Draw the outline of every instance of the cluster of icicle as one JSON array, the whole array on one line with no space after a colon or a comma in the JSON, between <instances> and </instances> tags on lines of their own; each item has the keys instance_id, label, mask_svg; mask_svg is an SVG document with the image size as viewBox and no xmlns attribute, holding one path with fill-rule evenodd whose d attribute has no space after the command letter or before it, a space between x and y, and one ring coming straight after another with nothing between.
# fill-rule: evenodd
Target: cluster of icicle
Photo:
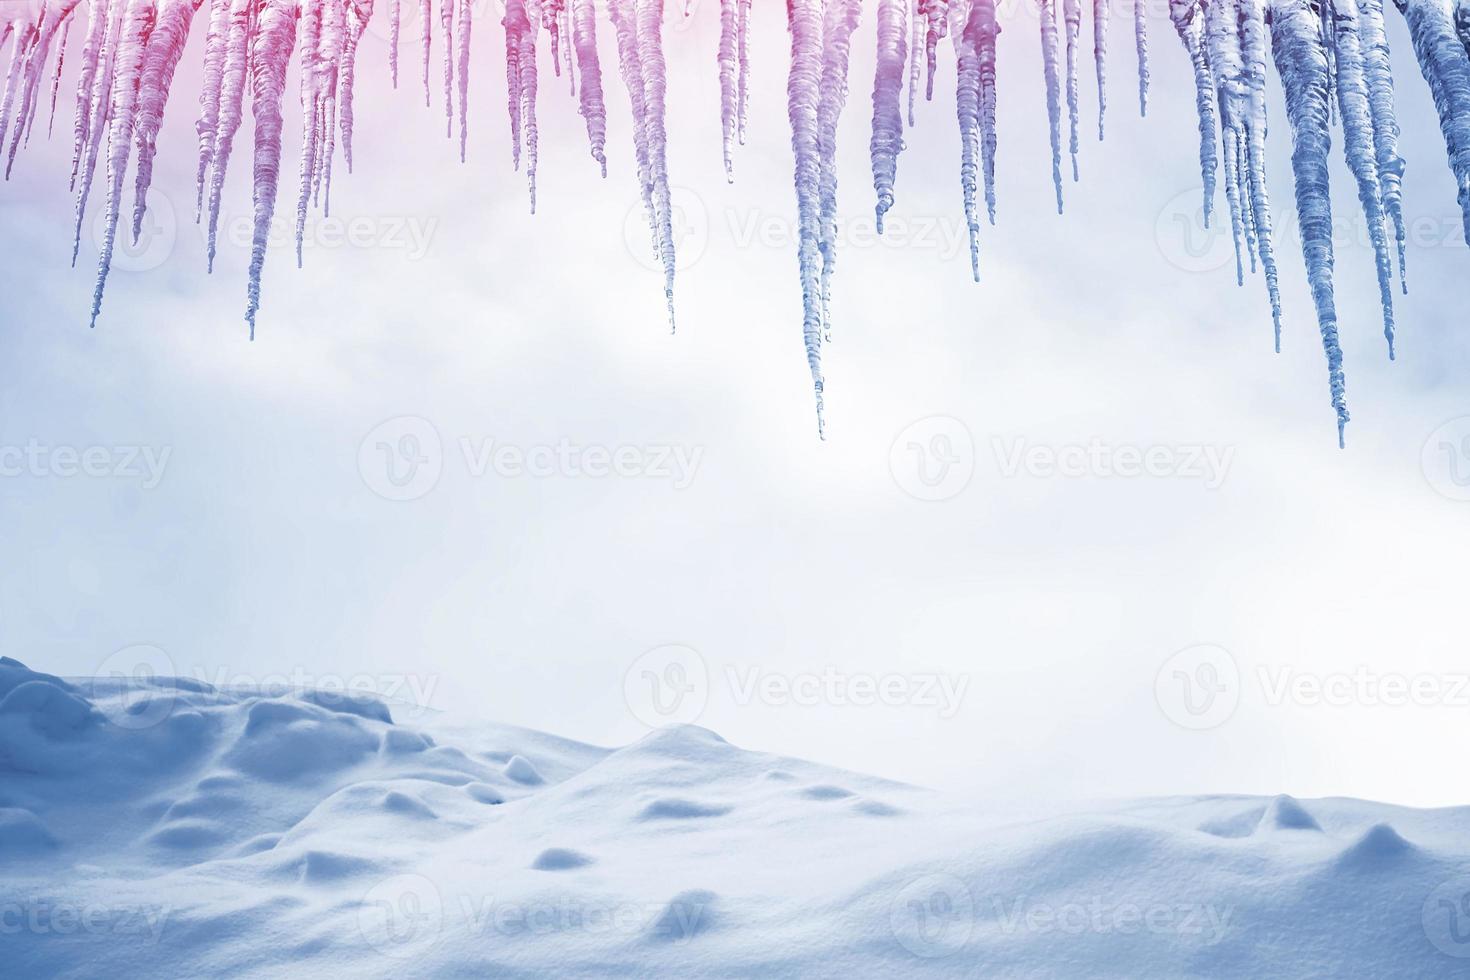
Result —
<instances>
[{"instance_id":1,"label":"cluster of icicle","mask_svg":"<svg viewBox=\"0 0 1470 980\"><path fill-rule=\"evenodd\" d=\"M308 211L330 208L334 158L352 167L353 82L359 43L373 11L372 0L89 0L77 75L70 182L75 195L73 263L97 171L104 173L105 207L91 317L95 325L113 255L130 163L134 169L131 235L136 242L143 226L158 136L176 68L200 8L207 6L197 144L196 220L207 223L207 262L213 268L224 181L247 103L253 118L253 206L247 318L254 333L267 240L279 190L286 76L296 55L303 126L295 215L298 265ZM1334 299L1328 156L1335 122L1371 234L1389 352L1393 356L1393 277L1405 282L1401 160L1382 0L1169 0L1169 18L1183 45L1193 77L1206 223L1216 215L1216 185L1222 182L1240 283L1247 268L1263 272L1279 351L1282 307L1265 168L1267 62L1272 60L1285 92L1303 254L1327 361L1340 438L1348 417ZM607 15L631 110L635 170L672 322L675 259L665 117L664 0L503 0L507 98L514 165L525 164L532 211L536 201L538 46L546 33L554 75L565 74L584 121L592 157L605 177L607 120L597 34L599 16ZM932 101L943 40L953 47L962 195L973 277L979 279L980 198L995 223L998 0L865 0L874 11L877 52L870 149L878 231L894 205L905 118L913 126L918 88ZM830 292L837 245L836 133L848 93L849 56L864 0L786 0L791 51L787 96L797 195L804 343L822 425L822 346L831 337ZM0 110L0 145L7 176L46 102L51 132L78 0L0 0L0 52L11 46ZM1470 0L1393 0L1404 16L1440 121L1470 243ZM1063 147L1074 182L1079 177L1079 59L1083 0L1036 0L1056 204L1063 208ZM728 180L748 126L751 0L720 0L717 63L722 157ZM446 131L466 158L473 0L438 0ZM1105 133L1109 0L1091 0L1098 139ZM1150 75L1146 0L1132 0L1140 112L1147 111ZM426 104L433 99L434 0L418 0L422 83ZM389 0L388 59L392 83L398 84L402 0Z\"/></svg>"}]
</instances>

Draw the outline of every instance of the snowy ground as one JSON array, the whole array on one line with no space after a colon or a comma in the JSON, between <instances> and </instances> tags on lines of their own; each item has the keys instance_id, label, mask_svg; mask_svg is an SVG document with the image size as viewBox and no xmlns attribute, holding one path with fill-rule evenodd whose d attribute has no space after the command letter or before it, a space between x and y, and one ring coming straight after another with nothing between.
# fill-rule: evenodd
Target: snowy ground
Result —
<instances>
[{"instance_id":1,"label":"snowy ground","mask_svg":"<svg viewBox=\"0 0 1470 980\"><path fill-rule=\"evenodd\" d=\"M144 693L105 681L61 681L0 657L0 974L19 977L383 976L402 977L634 976L995 977L1470 977L1470 808L1423 811L1349 800L1229 797L1155 799L1030 813L992 809L909 786L740 749L699 727L670 728L614 751L490 723L456 728L440 718L395 717L379 702L321 693L217 691L193 681L157 681Z\"/></svg>"}]
</instances>

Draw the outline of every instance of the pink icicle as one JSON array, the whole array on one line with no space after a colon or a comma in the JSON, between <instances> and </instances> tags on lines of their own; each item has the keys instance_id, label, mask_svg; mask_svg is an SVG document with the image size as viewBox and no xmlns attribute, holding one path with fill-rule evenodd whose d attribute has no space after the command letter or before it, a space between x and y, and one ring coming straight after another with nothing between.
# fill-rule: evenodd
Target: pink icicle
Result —
<instances>
[{"instance_id":1,"label":"pink icicle","mask_svg":"<svg viewBox=\"0 0 1470 980\"><path fill-rule=\"evenodd\" d=\"M231 0L230 19L220 93L216 110L217 124L212 143L209 178L207 267L211 272L217 249L217 233L222 194L229 161L232 154L234 137L242 121L247 68L251 56L250 39L254 17L252 0Z\"/></svg>"},{"instance_id":2,"label":"pink icicle","mask_svg":"<svg viewBox=\"0 0 1470 980\"><path fill-rule=\"evenodd\" d=\"M140 79L145 63L145 54L156 27L159 13L155 0L128 0L120 23L115 52L115 76L111 91L107 165L108 184L103 237L99 251L99 260L91 312L91 326L95 327L101 308L106 282L110 269L122 204L122 194L139 106Z\"/></svg>"},{"instance_id":3,"label":"pink icicle","mask_svg":"<svg viewBox=\"0 0 1470 980\"><path fill-rule=\"evenodd\" d=\"M870 154L876 198L876 231L883 234L885 214L893 207L898 155L903 148L903 121L900 105L901 92L907 58L907 24L908 0L879 0L877 32L877 60L873 93L873 115Z\"/></svg>"},{"instance_id":4,"label":"pink icicle","mask_svg":"<svg viewBox=\"0 0 1470 980\"><path fill-rule=\"evenodd\" d=\"M830 341L831 326L830 303L830 282L836 266L837 236L836 220L838 183L836 165L838 123L846 102L851 39L857 25L860 11L859 0L827 0L823 29L823 64L818 111L820 164L819 181L822 270L821 275L821 298L824 341Z\"/></svg>"},{"instance_id":5,"label":"pink icicle","mask_svg":"<svg viewBox=\"0 0 1470 980\"><path fill-rule=\"evenodd\" d=\"M644 85L646 118L645 127L652 197L658 222L660 252L665 274L665 293L671 329L675 327L673 295L676 264L672 225L672 206L666 155L665 101L667 82L661 35L663 0L638 0L635 4L638 45Z\"/></svg>"},{"instance_id":6,"label":"pink icicle","mask_svg":"<svg viewBox=\"0 0 1470 980\"><path fill-rule=\"evenodd\" d=\"M133 210L132 239L136 244L139 239L145 214L157 141L174 74L186 43L194 15L201 0L163 0L157 24L147 45L139 83L136 131L138 161Z\"/></svg>"},{"instance_id":7,"label":"pink icicle","mask_svg":"<svg viewBox=\"0 0 1470 980\"><path fill-rule=\"evenodd\" d=\"M595 19L596 11L595 0L572 0L572 24L574 44L581 78L580 99L580 112L585 121L593 159L599 163L603 178L607 173L605 148L606 136L606 113L597 45Z\"/></svg>"},{"instance_id":8,"label":"pink icicle","mask_svg":"<svg viewBox=\"0 0 1470 980\"><path fill-rule=\"evenodd\" d=\"M295 0L259 0L259 17L251 48L251 78L252 112L255 122L253 192L254 216L246 317L253 340L259 303L261 278L269 231L279 184L282 129L281 105L287 69L295 42L297 15Z\"/></svg>"},{"instance_id":9,"label":"pink icicle","mask_svg":"<svg viewBox=\"0 0 1470 980\"><path fill-rule=\"evenodd\" d=\"M823 335L820 298L820 245L821 241L820 182L821 161L818 114L820 83L822 72L823 0L788 0L787 8L792 47L791 65L788 83L788 112L792 134L798 214L798 253L803 299L803 339L814 389L819 437L824 437L823 381L821 359Z\"/></svg>"},{"instance_id":10,"label":"pink icicle","mask_svg":"<svg viewBox=\"0 0 1470 980\"><path fill-rule=\"evenodd\" d=\"M720 0L720 34L717 52L717 59L721 101L722 156L727 182L734 183L732 154L737 125L738 106L737 75L738 71L737 54L738 15L737 0Z\"/></svg>"},{"instance_id":11,"label":"pink icicle","mask_svg":"<svg viewBox=\"0 0 1470 980\"><path fill-rule=\"evenodd\" d=\"M441 30L444 42L443 83L444 107L447 139L453 136L455 60L456 48L454 35L455 19L455 0L440 0ZM463 0L466 4L472 0Z\"/></svg>"},{"instance_id":12,"label":"pink icicle","mask_svg":"<svg viewBox=\"0 0 1470 980\"><path fill-rule=\"evenodd\" d=\"M207 173L213 159L227 44L231 22L231 0L210 0L210 15L206 35L203 68L203 86L200 97L201 113L196 125L198 140L198 155L196 179L196 222L200 219L203 209Z\"/></svg>"},{"instance_id":13,"label":"pink icicle","mask_svg":"<svg viewBox=\"0 0 1470 980\"><path fill-rule=\"evenodd\" d=\"M460 0L457 25L458 63L459 143L460 161L464 163L467 157L468 110L470 46L472 28L473 0ZM350 59L346 70L351 71ZM350 110L350 102L344 106Z\"/></svg>"}]
</instances>

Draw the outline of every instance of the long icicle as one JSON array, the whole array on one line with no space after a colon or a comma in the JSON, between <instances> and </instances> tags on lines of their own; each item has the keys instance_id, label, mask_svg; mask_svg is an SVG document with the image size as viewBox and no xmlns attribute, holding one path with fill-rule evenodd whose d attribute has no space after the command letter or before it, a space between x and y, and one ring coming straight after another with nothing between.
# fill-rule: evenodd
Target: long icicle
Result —
<instances>
[{"instance_id":1,"label":"long icicle","mask_svg":"<svg viewBox=\"0 0 1470 980\"><path fill-rule=\"evenodd\" d=\"M1134 0L1134 31L1139 83L1139 104L1141 116L1146 116L1150 78L1148 51L1147 0Z\"/></svg>"},{"instance_id":2,"label":"long icicle","mask_svg":"<svg viewBox=\"0 0 1470 980\"><path fill-rule=\"evenodd\" d=\"M1416 55L1435 102L1451 168L1456 180L1458 201L1461 207L1466 241L1470 244L1470 52L1457 34L1453 15L1448 0L1395 0L1407 19Z\"/></svg>"},{"instance_id":3,"label":"long icicle","mask_svg":"<svg viewBox=\"0 0 1470 980\"><path fill-rule=\"evenodd\" d=\"M989 223L994 226L996 217L995 164L997 145L997 106L996 71L997 39L1001 31L998 21L995 0L974 0L972 11L973 23L970 27L976 47L980 87L980 121L981 155L985 194Z\"/></svg>"},{"instance_id":4,"label":"long icicle","mask_svg":"<svg viewBox=\"0 0 1470 980\"><path fill-rule=\"evenodd\" d=\"M634 20L633 0L613 0L609 7L616 37L621 77L628 92L630 102L636 171L641 199L649 226L654 256L660 257L658 223L652 196L652 182L650 176L646 129L647 112L642 68L638 52L636 24Z\"/></svg>"},{"instance_id":5,"label":"long icicle","mask_svg":"<svg viewBox=\"0 0 1470 980\"><path fill-rule=\"evenodd\" d=\"M468 117L469 109L469 70L473 21L473 0L460 0L455 35L458 47L457 58L457 89L459 112L459 150L460 162L464 163L467 158Z\"/></svg>"},{"instance_id":6,"label":"long icicle","mask_svg":"<svg viewBox=\"0 0 1470 980\"><path fill-rule=\"evenodd\" d=\"M1214 83L1221 135L1221 159L1225 182L1225 191L1235 257L1237 285L1243 284L1245 257L1248 252L1254 268L1254 245L1249 243L1249 222L1246 216L1249 200L1244 177L1246 169L1242 139L1247 102L1239 34L1239 13L1236 0L1210 0L1204 7L1204 47Z\"/></svg>"},{"instance_id":7,"label":"long icicle","mask_svg":"<svg viewBox=\"0 0 1470 980\"><path fill-rule=\"evenodd\" d=\"M1065 29L1066 91L1069 127L1069 148L1073 182L1079 179L1078 161L1079 145L1079 91L1077 55L1081 23L1081 0L1063 0L1063 21Z\"/></svg>"},{"instance_id":8,"label":"long icicle","mask_svg":"<svg viewBox=\"0 0 1470 980\"><path fill-rule=\"evenodd\" d=\"M979 16L978 3L971 11L965 26L957 38L956 109L961 145L961 161L960 176L965 219L968 232L970 259L973 281L980 282L979 268L978 165L980 146L981 83L979 61L979 41L975 24Z\"/></svg>"},{"instance_id":9,"label":"long icicle","mask_svg":"<svg viewBox=\"0 0 1470 980\"><path fill-rule=\"evenodd\" d=\"M589 140L591 156L600 166L603 178L608 174L605 149L606 137L606 115L601 72L597 49L595 0L572 0L572 25L575 49L581 81L579 110L584 119Z\"/></svg>"},{"instance_id":10,"label":"long icicle","mask_svg":"<svg viewBox=\"0 0 1470 980\"><path fill-rule=\"evenodd\" d=\"M455 22L455 0L440 0L441 33L443 38L444 55L443 66L443 89L446 139L453 136L455 63L456 45L454 34Z\"/></svg>"},{"instance_id":11,"label":"long icicle","mask_svg":"<svg viewBox=\"0 0 1470 980\"><path fill-rule=\"evenodd\" d=\"M1055 7L1055 0L1039 0L1040 33L1052 162L1052 171L1058 215L1063 213L1063 189L1060 160L1061 153L1060 118L1060 87L1058 67L1059 51Z\"/></svg>"},{"instance_id":12,"label":"long icicle","mask_svg":"<svg viewBox=\"0 0 1470 980\"><path fill-rule=\"evenodd\" d=\"M1385 28L1382 0L1358 0L1364 67L1372 120L1375 155L1380 183L1380 194L1384 209L1393 224L1396 244L1400 285L1406 294L1406 232L1402 206L1402 179L1406 163L1398 153L1399 128L1396 115L1394 85L1390 67L1390 55Z\"/></svg>"},{"instance_id":13,"label":"long icicle","mask_svg":"<svg viewBox=\"0 0 1470 980\"><path fill-rule=\"evenodd\" d=\"M788 109L795 166L794 181L798 207L798 253L803 299L803 340L814 389L819 437L825 438L824 389L821 360L822 330L820 303L820 152L817 111L822 70L822 0L787 0L788 20L792 46L791 65L788 83Z\"/></svg>"},{"instance_id":14,"label":"long icicle","mask_svg":"<svg viewBox=\"0 0 1470 980\"><path fill-rule=\"evenodd\" d=\"M721 103L722 158L727 182L733 183L733 146L737 131L738 99L737 78L738 70L737 51L738 17L737 0L720 0L720 33L717 51L717 61Z\"/></svg>"},{"instance_id":15,"label":"long icicle","mask_svg":"<svg viewBox=\"0 0 1470 980\"><path fill-rule=\"evenodd\" d=\"M901 95L907 58L908 0L879 0L877 19L877 60L873 93L873 116L870 149L874 186L877 198L876 211L876 231L881 235L884 230L884 217L893 205L898 156L903 148L903 121L901 105Z\"/></svg>"},{"instance_id":16,"label":"long icicle","mask_svg":"<svg viewBox=\"0 0 1470 980\"><path fill-rule=\"evenodd\" d=\"M119 35L122 29L125 0L111 0L107 14L108 22L100 53L100 64L93 82L89 111L91 115L81 171L77 178L72 265L76 263L80 247L81 233L97 162L101 151L102 139L110 118Z\"/></svg>"},{"instance_id":17,"label":"long icicle","mask_svg":"<svg viewBox=\"0 0 1470 980\"><path fill-rule=\"evenodd\" d=\"M1106 109L1107 105L1106 86L1107 29L1111 13L1110 0L1093 0L1093 21L1094 63L1097 89L1098 109L1098 137L1100 141L1104 138Z\"/></svg>"},{"instance_id":18,"label":"long icicle","mask_svg":"<svg viewBox=\"0 0 1470 980\"><path fill-rule=\"evenodd\" d=\"M520 20L521 29L518 39L517 63L520 75L519 82L521 128L525 143L526 171L531 213L536 213L537 178L539 155L539 129L537 119L537 51L538 27L529 16L522 16Z\"/></svg>"},{"instance_id":19,"label":"long icicle","mask_svg":"<svg viewBox=\"0 0 1470 980\"><path fill-rule=\"evenodd\" d=\"M911 5L912 25L910 52L909 88L907 106L907 125L912 128L915 124L915 112L916 98L922 76L923 63L919 57L919 52L925 50L926 46L927 15L924 6L925 0L913 0Z\"/></svg>"},{"instance_id":20,"label":"long icicle","mask_svg":"<svg viewBox=\"0 0 1470 980\"><path fill-rule=\"evenodd\" d=\"M53 133L56 110L71 27L76 17L68 16L65 21L61 41L59 46L51 88L50 109L47 131L48 140Z\"/></svg>"},{"instance_id":21,"label":"long icicle","mask_svg":"<svg viewBox=\"0 0 1470 980\"><path fill-rule=\"evenodd\" d=\"M282 101L287 70L296 38L297 12L294 0L259 0L259 17L251 48L250 73L253 118L255 122L253 184L253 229L246 317L253 340L260 299L261 276L279 182L282 128Z\"/></svg>"},{"instance_id":22,"label":"long icicle","mask_svg":"<svg viewBox=\"0 0 1470 980\"><path fill-rule=\"evenodd\" d=\"M429 78L432 41L432 0L420 0L421 34L420 38L421 54L421 71L424 96L424 103L426 108L430 106L430 82Z\"/></svg>"},{"instance_id":23,"label":"long icicle","mask_svg":"<svg viewBox=\"0 0 1470 980\"><path fill-rule=\"evenodd\" d=\"M1203 186L1203 225L1208 228L1212 219L1217 167L1215 135L1215 92L1210 67L1205 55L1203 43L1202 11L1198 0L1170 0L1169 5L1171 20L1190 59L1194 75L1196 110L1198 119L1200 164Z\"/></svg>"},{"instance_id":24,"label":"long icicle","mask_svg":"<svg viewBox=\"0 0 1470 980\"><path fill-rule=\"evenodd\" d=\"M1331 141L1328 117L1331 83L1321 21L1309 0L1272 0L1270 11L1273 56L1282 82L1293 143L1292 162L1303 254L1328 364L1331 402L1337 417L1339 446L1343 446L1345 426L1350 417L1345 402L1345 384L1333 289L1333 251L1328 159Z\"/></svg>"},{"instance_id":25,"label":"long icicle","mask_svg":"<svg viewBox=\"0 0 1470 980\"><path fill-rule=\"evenodd\" d=\"M1355 0L1329 0L1336 70L1336 86L1347 161L1358 185L1358 191L1375 257L1384 322L1384 332L1390 359L1395 357L1393 301L1392 295L1393 267L1386 231L1374 142L1374 131L1359 31L1359 18Z\"/></svg>"},{"instance_id":26,"label":"long icicle","mask_svg":"<svg viewBox=\"0 0 1470 980\"><path fill-rule=\"evenodd\" d=\"M659 249L665 275L665 294L671 331L675 329L673 292L676 268L676 260L672 226L672 205L666 158L667 144L665 110L667 82L661 35L663 0L635 0L638 47L644 86L646 119L645 128L652 198L659 229Z\"/></svg>"},{"instance_id":27,"label":"long icicle","mask_svg":"<svg viewBox=\"0 0 1470 980\"><path fill-rule=\"evenodd\" d=\"M232 18L232 0L210 0L210 13L205 42L202 91L200 96L201 114L196 126L198 144L197 161L195 221L199 221L203 211L208 172L214 157L214 143L218 125L225 63Z\"/></svg>"},{"instance_id":28,"label":"long icicle","mask_svg":"<svg viewBox=\"0 0 1470 980\"><path fill-rule=\"evenodd\" d=\"M1278 267L1275 259L1273 222L1266 180L1266 88L1267 28L1265 16L1264 0L1240 0L1240 32L1243 68L1249 108L1245 116L1246 165L1250 200L1249 223L1255 230L1255 241L1267 287L1273 321L1274 349L1279 353L1281 349L1282 317Z\"/></svg>"},{"instance_id":29,"label":"long icicle","mask_svg":"<svg viewBox=\"0 0 1470 980\"><path fill-rule=\"evenodd\" d=\"M134 196L132 239L135 243L139 240L147 207L147 196L151 183L157 141L174 74L186 44L194 15L200 4L200 0L164 0L158 15L158 21L148 42L139 81L136 133L138 157Z\"/></svg>"},{"instance_id":30,"label":"long icicle","mask_svg":"<svg viewBox=\"0 0 1470 980\"><path fill-rule=\"evenodd\" d=\"M820 166L819 181L822 271L821 276L821 295L824 341L831 341L830 285L836 264L837 238L837 132L839 120L846 103L851 39L857 25L860 11L860 0L827 0L823 29L823 68L819 87L820 97L818 110Z\"/></svg>"},{"instance_id":31,"label":"long icicle","mask_svg":"<svg viewBox=\"0 0 1470 980\"><path fill-rule=\"evenodd\" d=\"M234 138L242 121L244 96L250 55L250 39L254 18L252 0L231 0L230 23L219 101L209 177L207 243L207 268L212 271L217 249L217 234L224 181L233 149Z\"/></svg>"},{"instance_id":32,"label":"long icicle","mask_svg":"<svg viewBox=\"0 0 1470 980\"><path fill-rule=\"evenodd\" d=\"M92 303L90 325L95 327L101 308L104 291L110 268L122 206L122 193L132 146L138 107L139 80L144 66L145 52L157 22L158 10L155 0L128 0L119 25L114 62L115 75L110 94L107 165L107 197L105 207L105 222Z\"/></svg>"},{"instance_id":33,"label":"long icicle","mask_svg":"<svg viewBox=\"0 0 1470 980\"><path fill-rule=\"evenodd\" d=\"M937 62L937 44L948 34L949 0L921 0L927 23L925 38L926 66L926 101L932 101Z\"/></svg>"},{"instance_id":34,"label":"long icicle","mask_svg":"<svg viewBox=\"0 0 1470 980\"><path fill-rule=\"evenodd\" d=\"M399 54L401 34L401 0L391 0L389 15L389 34L388 49L391 85L395 90L398 86L399 70Z\"/></svg>"},{"instance_id":35,"label":"long icicle","mask_svg":"<svg viewBox=\"0 0 1470 980\"><path fill-rule=\"evenodd\" d=\"M744 145L746 141L748 121L750 62L749 51L749 29L752 0L737 0L737 52L739 68L737 89L738 95L737 132L739 145Z\"/></svg>"}]
</instances>

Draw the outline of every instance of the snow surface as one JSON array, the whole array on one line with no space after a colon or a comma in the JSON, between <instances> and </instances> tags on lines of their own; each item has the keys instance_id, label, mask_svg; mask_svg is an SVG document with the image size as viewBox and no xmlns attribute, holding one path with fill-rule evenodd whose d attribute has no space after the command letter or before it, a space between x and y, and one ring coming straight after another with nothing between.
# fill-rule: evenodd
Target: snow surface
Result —
<instances>
[{"instance_id":1,"label":"snow surface","mask_svg":"<svg viewBox=\"0 0 1470 980\"><path fill-rule=\"evenodd\" d=\"M1427 811L1342 799L1305 801L1234 796L1159 799L1021 812L736 747L700 727L670 727L615 751L492 723L460 727L369 698L326 691L217 690L193 680L61 680L0 657L0 973L18 977L382 976L403 977L660 976L1273 977L1445 977L1470 975L1470 807Z\"/></svg>"}]
</instances>

